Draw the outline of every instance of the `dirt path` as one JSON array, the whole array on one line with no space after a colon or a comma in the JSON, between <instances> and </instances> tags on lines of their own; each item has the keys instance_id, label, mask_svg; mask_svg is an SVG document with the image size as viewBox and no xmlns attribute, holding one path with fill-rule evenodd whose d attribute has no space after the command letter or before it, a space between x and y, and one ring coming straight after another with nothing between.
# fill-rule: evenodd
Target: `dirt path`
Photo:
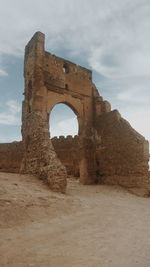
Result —
<instances>
[{"instance_id":1,"label":"dirt path","mask_svg":"<svg viewBox=\"0 0 150 267\"><path fill-rule=\"evenodd\" d=\"M0 237L0 267L4 266L17 267L23 266L48 267L78 267L82 266L91 267L150 267L150 199L142 198L132 195L123 189L119 187L99 186L85 186L79 185L77 181L73 180L69 181L67 196L50 192L42 182L33 177L0 173L0 224L1 228Z\"/></svg>"}]
</instances>

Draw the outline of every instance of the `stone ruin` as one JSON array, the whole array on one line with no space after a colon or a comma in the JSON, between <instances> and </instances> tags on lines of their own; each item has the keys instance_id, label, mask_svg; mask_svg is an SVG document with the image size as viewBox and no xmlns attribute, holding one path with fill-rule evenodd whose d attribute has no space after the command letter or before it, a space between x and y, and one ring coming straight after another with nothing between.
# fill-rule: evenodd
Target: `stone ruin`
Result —
<instances>
[{"instance_id":1,"label":"stone ruin","mask_svg":"<svg viewBox=\"0 0 150 267\"><path fill-rule=\"evenodd\" d=\"M106 101L101 97L92 80L92 72L65 59L53 55L46 51L44 47L45 37L43 33L37 31L25 48L24 75L25 81L24 100L22 106L22 141L5 144L0 144L0 171L33 174L44 180L50 187L53 191L65 192L67 183L67 174L78 176L81 184L93 184L97 183L104 184L122 185L128 187L145 187L149 186L149 174L148 170L149 152L149 148L148 141L133 129L128 122L121 117L120 113L116 110L111 111L110 103ZM49 126L49 116L54 106L59 103L63 103L69 106L76 114L79 126L79 134L74 138L70 136L50 139Z\"/></svg>"}]
</instances>

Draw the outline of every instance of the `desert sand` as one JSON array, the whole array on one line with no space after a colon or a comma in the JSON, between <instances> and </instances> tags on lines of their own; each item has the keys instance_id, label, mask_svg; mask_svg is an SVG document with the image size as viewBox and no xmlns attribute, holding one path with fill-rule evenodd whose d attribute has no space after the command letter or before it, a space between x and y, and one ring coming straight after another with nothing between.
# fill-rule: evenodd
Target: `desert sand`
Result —
<instances>
[{"instance_id":1,"label":"desert sand","mask_svg":"<svg viewBox=\"0 0 150 267\"><path fill-rule=\"evenodd\" d=\"M126 190L118 186L95 185L91 186L80 185L76 179L68 179L68 187L66 195L52 192L49 189L43 182L32 176L21 175L17 174L0 173L0 266L21 267L33 266L38 267L78 267L82 266L91 267L150 267L150 199L136 196L130 193Z\"/></svg>"}]
</instances>

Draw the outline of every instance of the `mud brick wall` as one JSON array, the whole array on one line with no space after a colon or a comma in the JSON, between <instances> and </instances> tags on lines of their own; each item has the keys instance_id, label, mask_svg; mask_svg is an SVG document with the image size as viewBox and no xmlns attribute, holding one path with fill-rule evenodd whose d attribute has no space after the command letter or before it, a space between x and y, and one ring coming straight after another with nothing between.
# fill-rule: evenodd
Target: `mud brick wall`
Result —
<instances>
[{"instance_id":1,"label":"mud brick wall","mask_svg":"<svg viewBox=\"0 0 150 267\"><path fill-rule=\"evenodd\" d=\"M44 63L45 55L44 42L45 38L44 34L37 32L33 37L26 46L25 51L24 72L25 82L24 97L22 112L22 134L25 151L20 170L22 174L23 173L36 175L45 182L46 182L53 191L58 191L64 193L66 189L67 183L67 175L65 167L61 163L57 157L49 138L49 126L48 122L47 101L48 97L47 96L48 91L45 86L44 77Z\"/></svg>"},{"instance_id":2,"label":"mud brick wall","mask_svg":"<svg viewBox=\"0 0 150 267\"><path fill-rule=\"evenodd\" d=\"M145 178L148 174L148 159L149 155L148 146L148 141L146 141L144 137L135 131L126 120L123 119L117 110L111 112L100 115L96 123L98 133L101 137L101 143L96 149L96 158L97 168L99 172L99 178L103 183L118 184L127 185L127 186L140 184L147 180Z\"/></svg>"},{"instance_id":3,"label":"mud brick wall","mask_svg":"<svg viewBox=\"0 0 150 267\"><path fill-rule=\"evenodd\" d=\"M69 106L74 112L76 114L79 125L79 136L81 137L80 150L78 154L81 154L80 165L80 182L85 184L94 183L95 179L95 167L93 153L90 154L91 142L87 142L93 133L94 121L94 116L102 113L109 112L111 108L109 103L100 96L92 80L92 72L65 59L53 55L45 50L45 37L43 33L37 32L28 43L25 49L25 55L24 70L25 84L24 97L22 112L22 134L25 150L24 156L21 167L21 173L31 173L36 175L45 181L47 181L51 189L56 191L65 192L67 183L67 174L63 165L57 156L53 148L49 134L49 118L51 111L56 104L63 103ZM70 152L72 156L72 166L68 162L69 152L65 152L65 163L63 156L60 156L68 170L74 167L74 163L78 159L74 159L73 152ZM59 154L64 155L60 150ZM87 150L89 151L88 156L87 155Z\"/></svg>"},{"instance_id":4,"label":"mud brick wall","mask_svg":"<svg viewBox=\"0 0 150 267\"><path fill-rule=\"evenodd\" d=\"M20 169L21 163L23 156L24 151L22 142L15 142L11 143L6 143L0 144L0 171L3 172L7 172L18 173Z\"/></svg>"},{"instance_id":5,"label":"mud brick wall","mask_svg":"<svg viewBox=\"0 0 150 267\"><path fill-rule=\"evenodd\" d=\"M92 80L92 72L65 59L53 55L45 50L45 35L40 32L36 32L25 48L24 73L25 82L24 99L22 109L22 143L0 144L0 170L34 174L47 183L52 190L65 193L67 184L67 176L66 167L69 174L78 175L80 170L80 183L85 184L99 183L114 184L119 184L127 186L145 185L148 181L148 170L149 148L148 143L145 138L135 131L126 120L122 118L118 111L111 111L111 106L109 102L103 100ZM49 130L49 118L52 108L59 103L63 103L69 106L76 114L79 125L78 139L73 137L55 139L51 140Z\"/></svg>"},{"instance_id":6,"label":"mud brick wall","mask_svg":"<svg viewBox=\"0 0 150 267\"><path fill-rule=\"evenodd\" d=\"M55 137L51 139L54 149L58 157L64 166L66 167L68 175L72 175L76 177L79 177L79 148L78 143L79 139L78 136L73 137L71 136L67 136L66 138L63 136L58 137L60 138Z\"/></svg>"}]
</instances>

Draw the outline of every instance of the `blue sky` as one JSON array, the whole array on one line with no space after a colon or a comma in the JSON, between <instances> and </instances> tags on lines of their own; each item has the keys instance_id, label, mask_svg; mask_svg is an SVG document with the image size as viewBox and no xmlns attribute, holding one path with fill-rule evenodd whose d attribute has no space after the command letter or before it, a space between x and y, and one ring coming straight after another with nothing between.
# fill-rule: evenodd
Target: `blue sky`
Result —
<instances>
[{"instance_id":1,"label":"blue sky","mask_svg":"<svg viewBox=\"0 0 150 267\"><path fill-rule=\"evenodd\" d=\"M150 125L149 121L150 115L150 11L150 0L104 0L54 0L33 1L25 0L6 0L1 2L0 9L0 87L1 94L0 101L0 142L10 142L14 140L20 140L21 136L20 132L21 120L21 107L23 88L23 65L24 47L36 31L42 31L46 36L46 50L75 62L93 70L93 79L101 95L112 104L112 109L118 109L123 117L129 121L134 128L150 140ZM60 110L58 108L53 119L54 135L61 129L70 129L72 134L75 130L74 121L75 120L71 112L66 118L66 109L61 109L64 117L60 117Z\"/></svg>"}]
</instances>

